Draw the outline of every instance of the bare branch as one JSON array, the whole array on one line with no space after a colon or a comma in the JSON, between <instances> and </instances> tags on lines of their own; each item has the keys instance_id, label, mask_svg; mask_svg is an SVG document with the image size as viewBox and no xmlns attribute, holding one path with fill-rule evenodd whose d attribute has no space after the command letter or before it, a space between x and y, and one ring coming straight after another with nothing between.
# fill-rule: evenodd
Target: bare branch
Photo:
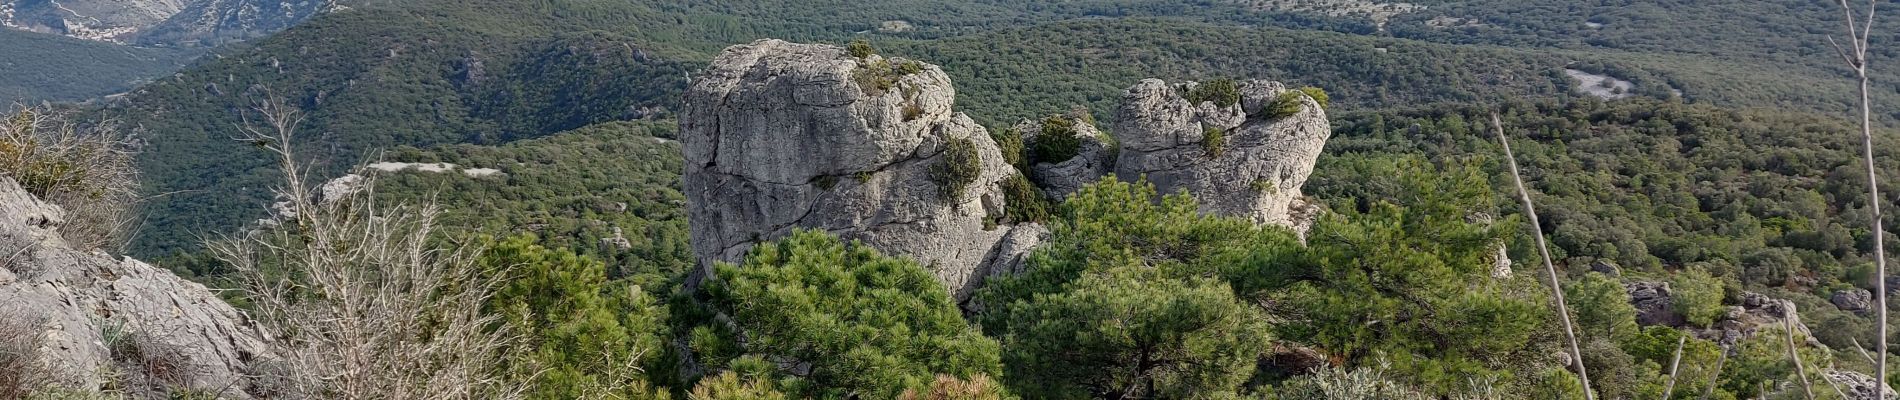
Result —
<instances>
[{"instance_id":1,"label":"bare branch","mask_svg":"<svg viewBox=\"0 0 1900 400\"><path fill-rule=\"evenodd\" d=\"M1536 237L1538 248L1547 272L1555 304L1567 338L1575 368L1583 387L1585 400L1594 400L1594 396L1580 349L1579 341L1568 311L1560 281L1556 271L1532 200L1524 183L1508 139L1501 125L1501 118L1495 113L1491 113L1491 121L1505 153L1513 179Z\"/></svg>"},{"instance_id":2,"label":"bare branch","mask_svg":"<svg viewBox=\"0 0 1900 400\"><path fill-rule=\"evenodd\" d=\"M1789 358L1796 367L1796 373L1799 377L1807 400L1813 400L1814 396L1810 380L1805 372L1805 367L1796 349L1794 338L1794 327L1793 322L1796 317L1792 303L1784 303L1784 314L1783 318L1786 343Z\"/></svg>"},{"instance_id":3,"label":"bare branch","mask_svg":"<svg viewBox=\"0 0 1900 400\"><path fill-rule=\"evenodd\" d=\"M1681 359L1686 342L1687 336L1679 337L1678 346L1674 354L1670 368L1669 378L1668 378L1664 394L1661 398L1664 400L1670 399L1677 380Z\"/></svg>"}]
</instances>

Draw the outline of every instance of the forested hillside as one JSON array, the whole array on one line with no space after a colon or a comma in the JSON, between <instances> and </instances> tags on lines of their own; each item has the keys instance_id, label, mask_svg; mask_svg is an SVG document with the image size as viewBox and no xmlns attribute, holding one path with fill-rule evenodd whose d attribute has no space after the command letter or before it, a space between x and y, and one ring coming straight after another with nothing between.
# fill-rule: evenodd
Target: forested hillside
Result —
<instances>
[{"instance_id":1,"label":"forested hillside","mask_svg":"<svg viewBox=\"0 0 1900 400\"><path fill-rule=\"evenodd\" d=\"M178 68L190 58L191 52L169 49L150 49L81 40L46 34L0 29L0 54L6 55L0 62L0 102L71 101L125 92L142 82L155 79Z\"/></svg>"}]
</instances>

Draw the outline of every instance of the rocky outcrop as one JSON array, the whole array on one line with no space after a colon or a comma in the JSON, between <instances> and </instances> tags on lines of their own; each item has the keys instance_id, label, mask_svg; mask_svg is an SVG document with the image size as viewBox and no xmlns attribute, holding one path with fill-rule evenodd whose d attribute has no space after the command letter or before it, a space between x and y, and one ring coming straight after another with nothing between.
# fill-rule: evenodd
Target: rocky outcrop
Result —
<instances>
[{"instance_id":1,"label":"rocky outcrop","mask_svg":"<svg viewBox=\"0 0 1900 400\"><path fill-rule=\"evenodd\" d=\"M911 256L927 266L961 300L997 266L1012 264L1043 235L1039 225L998 226L993 223L1008 205L998 183L1020 172L1007 165L987 131L966 115L951 110L955 92L947 75L936 66L909 60L851 56L840 47L766 40L727 48L690 86L680 124L685 162L684 185L695 253L702 267L721 261L738 261L752 245L803 229L823 230L889 253Z\"/></svg>"},{"instance_id":2,"label":"rocky outcrop","mask_svg":"<svg viewBox=\"0 0 1900 400\"><path fill-rule=\"evenodd\" d=\"M1830 297L1830 302L1840 310L1859 313L1865 312L1871 309L1873 300L1871 291L1855 288L1848 289L1837 291Z\"/></svg>"},{"instance_id":3,"label":"rocky outcrop","mask_svg":"<svg viewBox=\"0 0 1900 400\"><path fill-rule=\"evenodd\" d=\"M1807 337L1807 345L1822 347L1799 318L1793 302L1751 292L1743 292L1739 305L1730 307L1724 315L1710 326L1705 328L1690 325L1674 308L1671 290L1667 282L1631 281L1624 283L1630 303L1636 309L1638 325L1647 326L1667 326L1684 330L1701 339L1713 341L1723 346L1730 346L1752 337L1764 329L1781 329L1785 324L1792 325L1796 331ZM1789 318L1793 321L1783 321Z\"/></svg>"},{"instance_id":4,"label":"rocky outcrop","mask_svg":"<svg viewBox=\"0 0 1900 400\"><path fill-rule=\"evenodd\" d=\"M1114 132L1121 148L1115 166L1116 174L1126 180L1144 177L1165 194L1184 190L1196 197L1203 212L1249 218L1258 223L1286 226L1302 232L1317 212L1317 207L1304 201L1301 189L1331 132L1324 110L1315 99L1299 95L1300 111L1283 117L1271 117L1265 109L1289 89L1277 82L1249 81L1238 84L1239 101L1223 107L1212 101L1190 102L1186 96L1198 83L1172 84L1149 78L1128 89L1117 112Z\"/></svg>"},{"instance_id":5,"label":"rocky outcrop","mask_svg":"<svg viewBox=\"0 0 1900 400\"><path fill-rule=\"evenodd\" d=\"M1822 376L1851 400L1875 400L1875 380L1870 376L1859 372L1844 370L1831 369L1822 371ZM1882 389L1884 399L1892 399L1900 397L1890 386Z\"/></svg>"},{"instance_id":6,"label":"rocky outcrop","mask_svg":"<svg viewBox=\"0 0 1900 400\"><path fill-rule=\"evenodd\" d=\"M1097 129L1093 121L1087 118L1065 115L1048 118L1042 121L1021 121L1013 128L1022 134L1023 143L1027 146L1033 146L1043 140L1073 140L1075 156L1062 160L1030 160L1029 178L1049 196L1059 201L1078 191L1084 186L1094 183L1112 172L1113 154L1109 138ZM1060 139L1050 137L1059 135L1069 137Z\"/></svg>"},{"instance_id":7,"label":"rocky outcrop","mask_svg":"<svg viewBox=\"0 0 1900 400\"><path fill-rule=\"evenodd\" d=\"M63 220L63 211L32 196L10 179L0 178L0 251L6 257L0 267L0 313L8 322L32 325L40 333L39 354L59 386L79 390L98 389L109 383L138 397L141 390L169 390L181 388L221 391L224 398L249 398L262 386L249 380L255 367L272 358L267 334L204 287L137 260L112 258L103 253L76 250L59 237L56 230Z\"/></svg>"}]
</instances>

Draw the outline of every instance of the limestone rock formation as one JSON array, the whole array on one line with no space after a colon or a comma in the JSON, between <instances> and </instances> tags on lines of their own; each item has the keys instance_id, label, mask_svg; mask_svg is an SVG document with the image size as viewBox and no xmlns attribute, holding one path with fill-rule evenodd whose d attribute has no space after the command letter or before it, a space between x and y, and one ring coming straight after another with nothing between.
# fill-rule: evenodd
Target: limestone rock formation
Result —
<instances>
[{"instance_id":1,"label":"limestone rock formation","mask_svg":"<svg viewBox=\"0 0 1900 400\"><path fill-rule=\"evenodd\" d=\"M1112 172L1113 156L1109 138L1097 129L1092 120L1065 115L1052 117L1043 121L1021 121L1013 128L1022 133L1024 146L1032 146L1042 140L1054 140L1049 136L1062 135L1070 136L1075 144L1075 155L1065 160L1030 160L1029 178L1048 195L1059 201L1078 191L1084 186L1095 182ZM1059 124L1061 128L1047 126Z\"/></svg>"},{"instance_id":2,"label":"limestone rock formation","mask_svg":"<svg viewBox=\"0 0 1900 400\"><path fill-rule=\"evenodd\" d=\"M1302 232L1317 212L1317 207L1304 201L1301 189L1331 132L1324 109L1311 97L1299 96L1302 106L1300 112L1274 119L1265 109L1288 88L1278 82L1249 81L1238 84L1240 102L1222 107L1210 101L1190 102L1186 96L1198 83L1172 84L1149 78L1128 89L1117 112L1114 133L1121 146L1115 174L1129 180L1144 176L1165 194L1184 190L1198 198L1202 212L1250 218L1256 222L1286 226Z\"/></svg>"},{"instance_id":3,"label":"limestone rock formation","mask_svg":"<svg viewBox=\"0 0 1900 400\"><path fill-rule=\"evenodd\" d=\"M1005 162L986 130L964 114L952 111L955 92L947 75L935 65L871 55L860 59L835 46L763 40L728 48L691 84L681 119L681 138L686 164L683 177L695 253L702 267L721 261L738 261L753 244L783 236L797 229L817 229L862 242L887 253L912 256L928 267L960 299L965 298L996 265L1012 265L1042 235L1040 226L997 226L992 224L1008 205L997 183L1019 172Z\"/></svg>"},{"instance_id":4,"label":"limestone rock formation","mask_svg":"<svg viewBox=\"0 0 1900 400\"><path fill-rule=\"evenodd\" d=\"M1751 337L1764 328L1780 329L1785 323L1791 323L1796 331L1807 337L1807 346L1824 347L1811 334L1808 327L1800 321L1793 302L1753 292L1743 292L1741 305L1730 307L1727 313L1708 328L1695 327L1687 323L1684 317L1675 310L1671 291L1667 282L1631 281L1624 283L1631 305L1637 310L1637 324L1645 326L1668 326L1683 330L1701 339L1713 341L1724 346L1733 345ZM1787 318L1795 318L1792 321L1783 322Z\"/></svg>"},{"instance_id":5,"label":"limestone rock formation","mask_svg":"<svg viewBox=\"0 0 1900 400\"><path fill-rule=\"evenodd\" d=\"M1855 288L1848 289L1837 291L1830 297L1830 302L1842 311L1857 312L1865 312L1871 309L1873 300L1871 291Z\"/></svg>"},{"instance_id":6,"label":"limestone rock formation","mask_svg":"<svg viewBox=\"0 0 1900 400\"><path fill-rule=\"evenodd\" d=\"M40 355L60 387L79 390L98 389L116 372L115 385L138 396L138 390L186 388L223 392L224 398L250 398L263 389L246 377L265 361L274 358L267 344L270 336L204 287L137 260L112 258L103 253L75 250L56 233L65 212L34 197L11 179L0 178L0 251L7 255L0 267L0 314L9 322L33 325L41 332Z\"/></svg>"}]
</instances>

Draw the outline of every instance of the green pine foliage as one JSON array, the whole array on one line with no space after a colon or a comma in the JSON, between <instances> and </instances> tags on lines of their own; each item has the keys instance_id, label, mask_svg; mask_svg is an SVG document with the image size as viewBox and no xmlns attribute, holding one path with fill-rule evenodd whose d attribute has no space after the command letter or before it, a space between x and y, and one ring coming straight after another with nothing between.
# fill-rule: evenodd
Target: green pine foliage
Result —
<instances>
[{"instance_id":1,"label":"green pine foliage","mask_svg":"<svg viewBox=\"0 0 1900 400\"><path fill-rule=\"evenodd\" d=\"M616 398L650 398L664 395L654 390L646 371L662 370L668 360L668 346L661 335L665 330L666 309L652 295L626 281L608 281L604 263L565 250L544 248L531 236L516 236L490 247L479 261L484 268L506 274L505 283L489 302L490 309L516 328L534 350L529 352L531 359L509 359L518 378L530 383L529 399Z\"/></svg>"},{"instance_id":2,"label":"green pine foliage","mask_svg":"<svg viewBox=\"0 0 1900 400\"><path fill-rule=\"evenodd\" d=\"M809 366L809 372L794 377L787 371L779 371L790 391L802 396L827 397L895 398L909 388L927 388L939 373L968 378L978 374L997 376L1001 371L997 344L964 321L945 288L913 260L883 256L860 244L844 242L823 232L801 231L779 241L755 246L742 265L720 264L706 291L709 302L745 335L744 352L776 360L783 359Z\"/></svg>"},{"instance_id":3,"label":"green pine foliage","mask_svg":"<svg viewBox=\"0 0 1900 400\"><path fill-rule=\"evenodd\" d=\"M1038 297L1010 307L1011 326L1005 344L1006 377L1026 396L1033 398L1112 398L1129 394L1152 398L1216 398L1235 395L1250 377L1259 358L1267 349L1270 335L1260 310L1238 301L1226 283L1214 278L1175 278L1136 263L1089 273L1066 285L1063 292Z\"/></svg>"}]
</instances>

